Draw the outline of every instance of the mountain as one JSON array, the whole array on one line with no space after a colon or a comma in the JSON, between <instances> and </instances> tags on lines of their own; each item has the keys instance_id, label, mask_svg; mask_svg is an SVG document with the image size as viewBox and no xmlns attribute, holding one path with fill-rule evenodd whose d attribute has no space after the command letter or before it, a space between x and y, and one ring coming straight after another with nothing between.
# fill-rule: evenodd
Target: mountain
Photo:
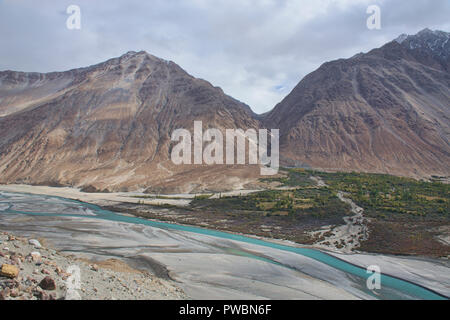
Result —
<instances>
[{"instance_id":1,"label":"mountain","mask_svg":"<svg viewBox=\"0 0 450 320\"><path fill-rule=\"evenodd\" d=\"M303 79L282 102L266 115L255 115L247 105L234 99L204 80L194 78L174 63L160 59L145 52L132 52L96 65L64 72L36 73L0 71L0 183L17 183L74 186L91 191L114 191L143 190L159 192L192 192L238 188L255 181L260 171L258 166L242 166L174 165L170 159L170 152L174 144L170 139L174 129L184 128L192 131L194 121L203 121L203 128L242 129L263 127L280 130L280 148L282 164L331 170L366 171L418 177L450 175L449 119L450 115L449 33L426 29L413 36L402 35L397 39L367 53L326 63Z\"/></svg>"},{"instance_id":2,"label":"mountain","mask_svg":"<svg viewBox=\"0 0 450 320\"><path fill-rule=\"evenodd\" d=\"M227 128L257 128L259 124L248 106L224 94L222 90L203 80L192 77L174 63L160 59L144 52L130 52L122 56L87 68L43 74L6 71L0 73L0 183L18 183L79 186L89 190L146 190L149 186L152 190L191 191L204 188L205 183L208 187L219 189L239 186L248 177L257 174L257 170L240 168L189 166L176 166L170 161L171 135L172 131L179 128L193 129L194 120L203 120L204 127Z\"/></svg>"},{"instance_id":3,"label":"mountain","mask_svg":"<svg viewBox=\"0 0 450 320\"><path fill-rule=\"evenodd\" d=\"M450 174L450 147L449 143L450 125L450 75L449 71L450 51L449 32L424 30L413 36L402 35L398 39L365 54L359 54L349 59L342 59L325 63L318 69L305 77L282 102L264 117L263 121L266 127L280 128L280 149L284 164L319 168L329 170L366 171L418 177Z\"/></svg>"}]
</instances>

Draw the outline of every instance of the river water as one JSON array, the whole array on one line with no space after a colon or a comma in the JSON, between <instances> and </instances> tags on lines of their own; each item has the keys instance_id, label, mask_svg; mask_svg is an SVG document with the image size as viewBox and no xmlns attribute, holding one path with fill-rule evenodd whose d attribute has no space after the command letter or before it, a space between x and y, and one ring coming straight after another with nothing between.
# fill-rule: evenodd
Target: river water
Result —
<instances>
[{"instance_id":1,"label":"river water","mask_svg":"<svg viewBox=\"0 0 450 320\"><path fill-rule=\"evenodd\" d=\"M27 235L34 235L47 238L57 250L87 255L92 258L118 257L132 264L175 279L191 298L208 299L250 299L254 298L287 299L446 299L448 284L438 290L388 275L390 270L382 270L380 290L368 290L366 280L370 275L365 268L350 263L320 250L293 246L279 242L275 242L203 228L153 221L109 211L94 205L57 197L4 192L0 192L0 229ZM439 265L436 272L447 273L450 269Z\"/></svg>"}]
</instances>

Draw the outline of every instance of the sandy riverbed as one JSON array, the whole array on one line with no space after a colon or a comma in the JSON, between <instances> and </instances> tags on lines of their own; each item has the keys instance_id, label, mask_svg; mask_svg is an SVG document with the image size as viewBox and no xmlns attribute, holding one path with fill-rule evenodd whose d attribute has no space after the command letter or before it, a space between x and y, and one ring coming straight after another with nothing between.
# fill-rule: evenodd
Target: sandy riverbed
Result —
<instances>
[{"instance_id":1,"label":"sandy riverbed","mask_svg":"<svg viewBox=\"0 0 450 320\"><path fill-rule=\"evenodd\" d=\"M88 259L101 260L113 258L121 259L135 268L143 268L153 274L175 280L190 298L199 299L340 299L371 299L375 297L366 292L365 283L335 269L306 257L297 254L239 242L202 235L119 222L99 220L87 218L27 216L19 214L0 215L0 230L8 230L26 236L38 236L46 238L56 249ZM383 265L383 271L420 283L446 295L450 295L449 265L444 261L427 261L426 268L420 259L404 259L396 257L353 254L342 257L364 267L380 261ZM39 194L46 194L100 204L111 201L113 194L88 194L72 193L74 189L24 186L1 186L0 190L11 192L23 192L37 195L34 203L39 204ZM124 200L119 194L115 194L116 199ZM282 262L280 266L272 261Z\"/></svg>"},{"instance_id":2,"label":"sandy riverbed","mask_svg":"<svg viewBox=\"0 0 450 320\"><path fill-rule=\"evenodd\" d=\"M187 193L185 194L170 194L165 195L161 194L150 194L139 192L124 192L102 193L89 193L80 191L78 188L64 187L35 186L19 184L10 184L8 185L0 185L0 191L5 191L23 193L37 194L61 197L91 203L98 205L112 205L123 202L128 203L133 203L152 204L157 205L166 204L178 206L187 206L195 198L196 194ZM214 194L211 193L212 198L232 196L243 195L260 191L261 190L236 190L234 191L225 192Z\"/></svg>"}]
</instances>

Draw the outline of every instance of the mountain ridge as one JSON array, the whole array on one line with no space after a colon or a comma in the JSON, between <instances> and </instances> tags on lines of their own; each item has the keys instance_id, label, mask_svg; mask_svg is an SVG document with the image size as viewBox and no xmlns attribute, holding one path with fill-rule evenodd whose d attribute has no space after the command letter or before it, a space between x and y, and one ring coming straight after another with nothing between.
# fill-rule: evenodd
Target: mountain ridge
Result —
<instances>
[{"instance_id":1,"label":"mountain ridge","mask_svg":"<svg viewBox=\"0 0 450 320\"><path fill-rule=\"evenodd\" d=\"M438 59L425 49L417 51L407 47L408 41L404 45L391 41L383 46L347 59L340 59L324 63L315 71L307 75L291 92L287 97L268 113L264 121L266 126L280 126L281 154L287 164L309 166L326 170L350 170L385 173L419 177L423 177L432 174L449 175L450 149L449 145L450 81L448 70L448 55ZM417 39L413 35L409 41ZM445 52L450 49L446 45Z\"/></svg>"},{"instance_id":2,"label":"mountain ridge","mask_svg":"<svg viewBox=\"0 0 450 320\"><path fill-rule=\"evenodd\" d=\"M191 128L195 120L202 120L209 125L220 128L240 128L259 127L249 107L228 96L205 80L194 78L173 62L168 62L145 53L128 54L79 70L53 74L45 77L34 74L0 73L2 97L0 111L5 115L0 118L0 149L2 156L0 160L1 182L7 183L16 181L27 183L93 186L97 189L114 190L132 188L163 188L167 180L179 173L179 179L188 181L189 175L182 174L199 168L176 166L170 162L169 151L171 146L170 132L178 128ZM218 186L234 185L233 175L221 177L213 170L207 168L201 172L194 172L196 177L209 174L215 177ZM181 186L181 191L191 191L203 185L203 180L196 183L185 183L185 187ZM238 169L239 177L253 175L252 170L240 174Z\"/></svg>"},{"instance_id":3,"label":"mountain ridge","mask_svg":"<svg viewBox=\"0 0 450 320\"><path fill-rule=\"evenodd\" d=\"M381 47L349 58L326 62L302 79L290 93L268 113L257 114L247 105L235 99L205 80L193 77L174 62L158 58L144 51L130 51L121 56L87 67L43 74L9 71L0 71L0 173L0 183L14 182L79 186L96 190L132 190L141 189L182 192L231 189L255 182L259 175L257 166L243 167L209 166L175 166L170 162L171 132L178 128L192 129L194 120L202 120L206 127L225 128L279 128L282 165L309 167L327 170L353 170L421 177L433 175L449 175L450 96L449 49L448 33L424 30L415 35L397 38Z\"/></svg>"}]
</instances>

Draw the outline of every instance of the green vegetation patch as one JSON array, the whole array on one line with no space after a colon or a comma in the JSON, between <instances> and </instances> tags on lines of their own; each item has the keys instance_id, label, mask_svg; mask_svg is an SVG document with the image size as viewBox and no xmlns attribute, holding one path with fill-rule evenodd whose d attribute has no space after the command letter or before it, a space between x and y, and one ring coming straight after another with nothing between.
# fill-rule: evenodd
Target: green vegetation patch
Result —
<instances>
[{"instance_id":1,"label":"green vegetation patch","mask_svg":"<svg viewBox=\"0 0 450 320\"><path fill-rule=\"evenodd\" d=\"M317 173L329 186L333 190L340 190L348 193L350 198L357 204L365 209L365 216L379 218L384 220L407 221L450 221L450 185L438 182L432 182L420 181L408 178L379 174L351 173Z\"/></svg>"},{"instance_id":2,"label":"green vegetation patch","mask_svg":"<svg viewBox=\"0 0 450 320\"><path fill-rule=\"evenodd\" d=\"M305 217L312 218L320 218L328 216L341 217L347 215L350 209L348 205L340 201L334 192L327 188L300 188L292 190L269 190L242 196L227 197L218 199L195 198L191 204L192 207L210 210L231 211L244 211L255 212L267 216L288 216L295 219L301 219Z\"/></svg>"}]
</instances>

